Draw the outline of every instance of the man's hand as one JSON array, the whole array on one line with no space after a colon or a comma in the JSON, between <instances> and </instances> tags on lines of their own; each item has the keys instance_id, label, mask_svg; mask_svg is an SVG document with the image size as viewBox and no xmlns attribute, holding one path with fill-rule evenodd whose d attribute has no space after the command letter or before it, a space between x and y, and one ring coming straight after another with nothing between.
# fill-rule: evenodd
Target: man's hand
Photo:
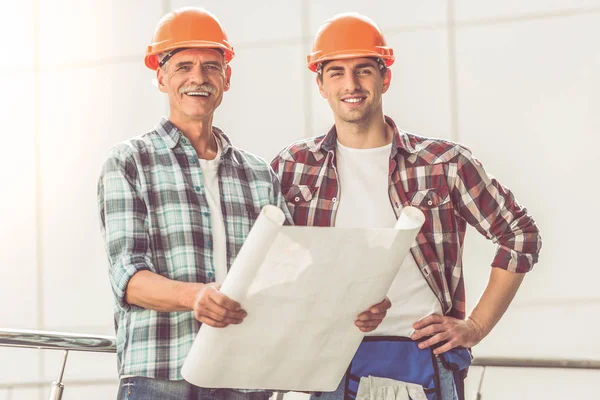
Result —
<instances>
[{"instance_id":1,"label":"man's hand","mask_svg":"<svg viewBox=\"0 0 600 400\"><path fill-rule=\"evenodd\" d=\"M424 349L443 341L448 341L445 344L435 349L433 354L441 354L450 350L455 347L460 346L469 348L480 342L484 336L480 329L472 319L462 320L447 316L435 315L430 315L412 325L415 331L410 337L414 340L417 340L427 336L432 336L418 345L420 349Z\"/></svg>"},{"instance_id":2,"label":"man's hand","mask_svg":"<svg viewBox=\"0 0 600 400\"><path fill-rule=\"evenodd\" d=\"M214 283L210 283L202 286L195 297L193 307L194 314L197 320L207 325L220 328L225 327L231 324L237 324L241 323L247 314L241 307L240 304L230 299L219 291L221 285Z\"/></svg>"},{"instance_id":3,"label":"man's hand","mask_svg":"<svg viewBox=\"0 0 600 400\"><path fill-rule=\"evenodd\" d=\"M381 323L386 315L387 311L391 306L391 301L386 297L383 301L373 306L368 310L360 314L354 324L363 332L370 332L376 329Z\"/></svg>"}]
</instances>

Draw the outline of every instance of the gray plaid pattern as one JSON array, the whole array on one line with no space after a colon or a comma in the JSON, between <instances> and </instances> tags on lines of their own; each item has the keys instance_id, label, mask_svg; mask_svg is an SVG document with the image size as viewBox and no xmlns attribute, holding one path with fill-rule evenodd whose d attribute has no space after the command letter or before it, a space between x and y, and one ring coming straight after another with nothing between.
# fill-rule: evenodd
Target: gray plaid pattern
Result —
<instances>
[{"instance_id":1,"label":"gray plaid pattern","mask_svg":"<svg viewBox=\"0 0 600 400\"><path fill-rule=\"evenodd\" d=\"M109 151L98 183L98 201L102 232L110 264L109 275L115 301L115 327L117 335L117 351L120 376L138 376L181 381L180 370L200 325L191 312L158 312L128 304L125 300L125 291L130 278L138 271L148 270L174 280L189 282L214 282L214 273L210 211L206 198L201 169L195 151L189 142L175 126L164 117L154 130L119 144ZM213 126L213 132L222 142L222 153L218 170L222 211L226 229L227 265L229 270L263 205L272 204L281 207L291 221L281 194L277 178L266 161L232 146L230 139L219 129Z\"/></svg>"}]
</instances>

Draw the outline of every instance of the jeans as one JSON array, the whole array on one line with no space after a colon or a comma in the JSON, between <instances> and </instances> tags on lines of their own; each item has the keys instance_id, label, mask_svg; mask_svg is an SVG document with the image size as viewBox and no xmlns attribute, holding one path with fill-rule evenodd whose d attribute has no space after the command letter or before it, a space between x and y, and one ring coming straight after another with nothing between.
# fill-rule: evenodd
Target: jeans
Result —
<instances>
[{"instance_id":1,"label":"jeans","mask_svg":"<svg viewBox=\"0 0 600 400\"><path fill-rule=\"evenodd\" d=\"M453 372L445 368L437 357L436 359L439 370L439 374L441 391L442 396L440 400L458 400L458 396L454 380ZM344 400L344 397L346 376L344 375L337 389L333 392L322 392L319 396L311 395L310 400Z\"/></svg>"},{"instance_id":2,"label":"jeans","mask_svg":"<svg viewBox=\"0 0 600 400\"><path fill-rule=\"evenodd\" d=\"M211 389L198 387L191 384L184 380L178 381L172 381L141 377L121 378L117 400L151 400L155 399L160 400L268 400L272 393L270 392L254 392L246 393L231 389Z\"/></svg>"}]
</instances>

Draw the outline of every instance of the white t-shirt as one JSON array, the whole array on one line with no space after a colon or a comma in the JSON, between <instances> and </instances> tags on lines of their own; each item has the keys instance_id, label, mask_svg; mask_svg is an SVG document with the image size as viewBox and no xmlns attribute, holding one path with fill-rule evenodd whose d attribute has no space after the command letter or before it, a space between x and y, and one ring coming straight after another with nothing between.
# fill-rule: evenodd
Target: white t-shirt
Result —
<instances>
[{"instance_id":1,"label":"white t-shirt","mask_svg":"<svg viewBox=\"0 0 600 400\"><path fill-rule=\"evenodd\" d=\"M397 220L388 195L389 158L391 150L391 144L382 147L369 149L355 149L346 147L337 142L336 165L339 183L338 208L335 219L335 227L356 228L393 228ZM394 281L387 295L393 304L386 317L376 330L366 334L370 336L409 336L413 331L412 325L421 318L434 313L443 314L440 303L420 271L410 252L404 260Z\"/></svg>"},{"instance_id":2,"label":"white t-shirt","mask_svg":"<svg viewBox=\"0 0 600 400\"><path fill-rule=\"evenodd\" d=\"M221 144L219 138L215 137L218 148L216 157L212 160L208 160L199 158L199 162L202 172L204 185L206 190L206 196L209 208L212 228L213 256L213 263L215 270L215 280L218 284L223 282L227 273L226 244L226 238L225 229L221 206L218 171L221 154Z\"/></svg>"}]
</instances>

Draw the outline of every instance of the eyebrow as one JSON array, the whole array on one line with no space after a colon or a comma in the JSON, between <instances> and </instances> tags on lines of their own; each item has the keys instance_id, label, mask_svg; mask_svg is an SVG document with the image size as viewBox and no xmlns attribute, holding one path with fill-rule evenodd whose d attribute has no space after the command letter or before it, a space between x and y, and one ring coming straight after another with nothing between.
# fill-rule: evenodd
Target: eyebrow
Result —
<instances>
[{"instance_id":1,"label":"eyebrow","mask_svg":"<svg viewBox=\"0 0 600 400\"><path fill-rule=\"evenodd\" d=\"M175 67L178 68L185 65L190 65L194 64L190 61L183 61L176 63Z\"/></svg>"},{"instance_id":2,"label":"eyebrow","mask_svg":"<svg viewBox=\"0 0 600 400\"><path fill-rule=\"evenodd\" d=\"M374 65L370 63L361 63L356 66L355 69L366 68L370 67L376 69L378 68Z\"/></svg>"},{"instance_id":3,"label":"eyebrow","mask_svg":"<svg viewBox=\"0 0 600 400\"><path fill-rule=\"evenodd\" d=\"M182 66L191 65L195 64L191 61L182 61L175 64L176 69ZM213 65L217 66L222 67L222 65L220 62L216 61L209 61L201 63L201 65Z\"/></svg>"},{"instance_id":4,"label":"eyebrow","mask_svg":"<svg viewBox=\"0 0 600 400\"><path fill-rule=\"evenodd\" d=\"M217 61L209 61L201 63L201 65L213 65L217 66L222 67L222 63Z\"/></svg>"},{"instance_id":5,"label":"eyebrow","mask_svg":"<svg viewBox=\"0 0 600 400\"><path fill-rule=\"evenodd\" d=\"M344 67L338 66L328 66L325 71L325 72L336 71L343 71L344 69Z\"/></svg>"},{"instance_id":6,"label":"eyebrow","mask_svg":"<svg viewBox=\"0 0 600 400\"><path fill-rule=\"evenodd\" d=\"M355 66L354 69L369 68L377 69L377 67L371 63L362 63ZM325 72L336 71L343 71L345 67L339 66L330 66L326 68Z\"/></svg>"}]
</instances>

